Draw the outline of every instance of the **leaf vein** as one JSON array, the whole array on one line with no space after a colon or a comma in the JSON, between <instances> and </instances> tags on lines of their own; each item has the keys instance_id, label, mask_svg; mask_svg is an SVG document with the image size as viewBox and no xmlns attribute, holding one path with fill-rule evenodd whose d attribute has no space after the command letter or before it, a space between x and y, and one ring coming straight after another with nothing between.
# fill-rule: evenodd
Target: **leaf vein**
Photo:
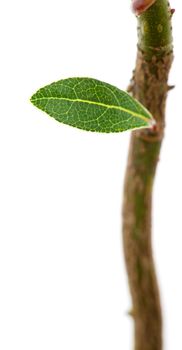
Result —
<instances>
[{"instance_id":1,"label":"leaf vein","mask_svg":"<svg viewBox=\"0 0 182 350\"><path fill-rule=\"evenodd\" d=\"M50 96L52 97L44 97L32 98L31 101L33 102L39 100L60 100L74 102L85 103L93 105L95 105L107 108L108 109L116 109L122 111L131 115L135 117L137 117L147 122L148 124L149 120L150 119L142 115L131 110L129 110L121 106L109 105L104 103L92 101L79 99L74 99L62 97L56 97Z\"/></svg>"}]
</instances>

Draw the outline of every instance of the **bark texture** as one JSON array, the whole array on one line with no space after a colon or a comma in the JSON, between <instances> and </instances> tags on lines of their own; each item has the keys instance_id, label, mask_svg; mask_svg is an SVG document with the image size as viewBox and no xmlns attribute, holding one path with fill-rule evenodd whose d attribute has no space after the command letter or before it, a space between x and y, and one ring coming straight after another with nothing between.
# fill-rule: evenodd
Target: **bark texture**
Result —
<instances>
[{"instance_id":1,"label":"bark texture","mask_svg":"<svg viewBox=\"0 0 182 350\"><path fill-rule=\"evenodd\" d=\"M125 259L133 305L132 314L135 326L135 350L162 350L162 320L159 293L155 270L152 253L151 238L151 226L152 192L154 179L164 133L165 119L165 108L167 93L169 89L167 84L169 72L173 57L171 40L171 25L170 20L171 16L168 2L165 0L157 0L152 7L139 17L138 24L138 33L139 39L136 66L129 88L130 93L135 97L150 110L156 121L156 125L151 129L141 129L133 132L131 137L128 161L125 178L123 210L123 238Z\"/></svg>"}]
</instances>

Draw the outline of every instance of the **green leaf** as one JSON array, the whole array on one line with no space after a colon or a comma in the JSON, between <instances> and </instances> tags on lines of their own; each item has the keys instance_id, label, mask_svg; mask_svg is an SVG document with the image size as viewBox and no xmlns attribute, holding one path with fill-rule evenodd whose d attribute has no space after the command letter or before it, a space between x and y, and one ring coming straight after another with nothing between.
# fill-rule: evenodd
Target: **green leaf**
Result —
<instances>
[{"instance_id":1,"label":"green leaf","mask_svg":"<svg viewBox=\"0 0 182 350\"><path fill-rule=\"evenodd\" d=\"M70 78L56 82L55 82L40 89L31 97L31 102L36 106L60 122L82 129L90 131L105 132L121 132L130 129L149 127L154 123L152 116L138 101L134 99L127 93L109 84L90 78Z\"/></svg>"}]
</instances>

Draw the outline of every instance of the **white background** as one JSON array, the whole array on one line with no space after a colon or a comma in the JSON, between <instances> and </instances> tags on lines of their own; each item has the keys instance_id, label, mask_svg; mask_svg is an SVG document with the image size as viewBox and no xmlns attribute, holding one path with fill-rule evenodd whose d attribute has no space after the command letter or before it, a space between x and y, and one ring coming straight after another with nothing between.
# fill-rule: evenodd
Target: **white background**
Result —
<instances>
[{"instance_id":1,"label":"white background","mask_svg":"<svg viewBox=\"0 0 182 350\"><path fill-rule=\"evenodd\" d=\"M121 244L121 203L123 179L125 170L130 132L108 135L85 132L60 124L31 105L28 98L40 87L60 79L73 76L89 76L108 82L123 89L127 87L135 63L136 45L136 20L130 9L130 1L116 0L52 0L8 1L1 3L0 22L1 43L0 86L1 90L0 161L0 214L1 218L0 249L0 350L59 350L94 350L128 350L132 348L132 322L127 313L131 306ZM182 5L180 1L171 0L171 6L177 9L173 21L174 26L175 58L169 82L176 85L176 89L170 92L167 107L167 128L155 185L153 238L154 250L161 290L165 319L164 350L177 350L182 348L181 326L182 316L182 219L181 209L182 185L181 149L182 145L181 82L181 17Z\"/></svg>"}]
</instances>

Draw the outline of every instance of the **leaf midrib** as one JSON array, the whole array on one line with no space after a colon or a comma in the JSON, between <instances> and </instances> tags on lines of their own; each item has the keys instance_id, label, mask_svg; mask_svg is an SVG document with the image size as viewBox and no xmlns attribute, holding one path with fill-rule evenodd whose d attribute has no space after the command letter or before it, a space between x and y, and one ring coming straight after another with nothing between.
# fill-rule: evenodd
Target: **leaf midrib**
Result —
<instances>
[{"instance_id":1,"label":"leaf midrib","mask_svg":"<svg viewBox=\"0 0 182 350\"><path fill-rule=\"evenodd\" d=\"M133 116L143 120L148 123L151 121L152 122L150 119L138 113L132 111L120 106L110 105L105 104L101 102L96 102L87 100L79 99L78 98L74 99L62 97L55 97L51 96L53 97L45 97L35 98L31 98L31 102L37 101L40 100L61 100L73 102L77 102L90 104L99 106L104 107L110 109L116 109L127 113Z\"/></svg>"}]
</instances>

